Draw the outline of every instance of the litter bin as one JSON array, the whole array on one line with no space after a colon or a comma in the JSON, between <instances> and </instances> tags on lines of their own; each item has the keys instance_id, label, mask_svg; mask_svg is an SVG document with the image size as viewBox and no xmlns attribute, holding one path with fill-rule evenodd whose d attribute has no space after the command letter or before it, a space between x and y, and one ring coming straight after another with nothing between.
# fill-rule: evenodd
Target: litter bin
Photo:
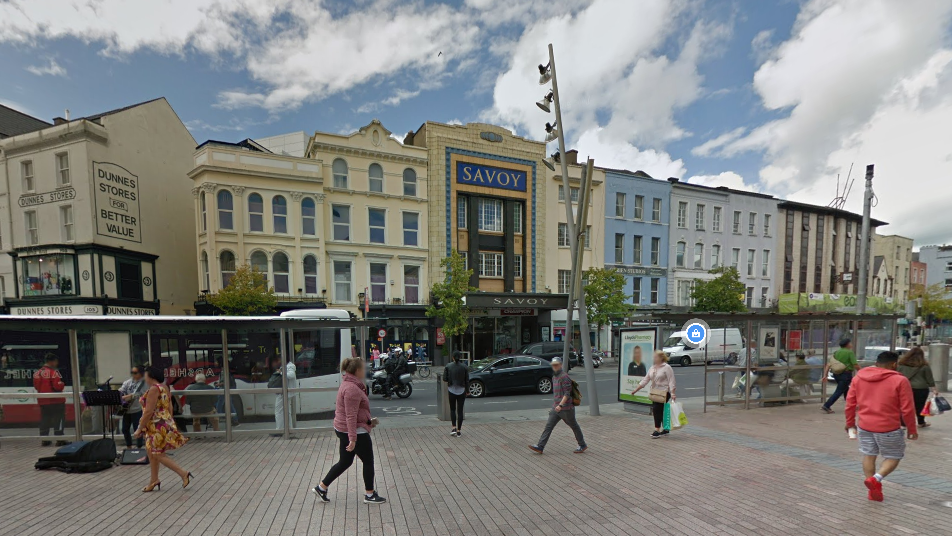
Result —
<instances>
[{"instance_id":1,"label":"litter bin","mask_svg":"<svg viewBox=\"0 0 952 536\"><path fill-rule=\"evenodd\" d=\"M948 392L949 361L950 353L950 345L946 344L936 343L929 346L928 360L932 369L938 390L942 392Z\"/></svg>"}]
</instances>

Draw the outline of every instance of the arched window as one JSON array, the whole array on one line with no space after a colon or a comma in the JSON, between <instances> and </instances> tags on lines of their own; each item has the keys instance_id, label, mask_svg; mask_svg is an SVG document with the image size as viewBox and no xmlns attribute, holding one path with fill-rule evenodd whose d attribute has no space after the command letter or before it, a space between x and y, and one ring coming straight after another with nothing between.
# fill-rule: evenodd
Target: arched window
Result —
<instances>
[{"instance_id":1,"label":"arched window","mask_svg":"<svg viewBox=\"0 0 952 536\"><path fill-rule=\"evenodd\" d=\"M210 290L209 263L208 255L206 251L202 251L200 263L201 263L201 268L203 280L203 285L202 290L206 291Z\"/></svg>"},{"instance_id":2,"label":"arched window","mask_svg":"<svg viewBox=\"0 0 952 536\"><path fill-rule=\"evenodd\" d=\"M403 194L406 196L417 196L417 177L415 171L412 169L408 168L403 171Z\"/></svg>"},{"instance_id":3,"label":"arched window","mask_svg":"<svg viewBox=\"0 0 952 536\"><path fill-rule=\"evenodd\" d=\"M203 191L200 195L200 203L201 223L200 221L201 228L201 232L207 232L207 220L206 216L207 212L207 206L206 193Z\"/></svg>"},{"instance_id":4,"label":"arched window","mask_svg":"<svg viewBox=\"0 0 952 536\"><path fill-rule=\"evenodd\" d=\"M333 174L333 186L336 188L348 188L348 167L346 162L342 159L334 159L332 166Z\"/></svg>"},{"instance_id":5,"label":"arched window","mask_svg":"<svg viewBox=\"0 0 952 536\"><path fill-rule=\"evenodd\" d=\"M233 198L231 193L226 190L220 190L217 195L218 210L219 218L219 229L228 230L233 230Z\"/></svg>"},{"instance_id":6,"label":"arched window","mask_svg":"<svg viewBox=\"0 0 952 536\"><path fill-rule=\"evenodd\" d=\"M249 231L254 232L263 232L263 200L262 196L256 193L252 193L248 198L249 226Z\"/></svg>"},{"instance_id":7,"label":"arched window","mask_svg":"<svg viewBox=\"0 0 952 536\"><path fill-rule=\"evenodd\" d=\"M236 271L236 263L234 254L229 251L223 251L220 255L220 267L222 283L223 288L229 285Z\"/></svg>"},{"instance_id":8,"label":"arched window","mask_svg":"<svg viewBox=\"0 0 952 536\"><path fill-rule=\"evenodd\" d=\"M252 269L257 271L263 274L267 277L269 272L268 267L268 261L267 256L264 252L260 251L255 251L250 258L250 264Z\"/></svg>"},{"instance_id":9,"label":"arched window","mask_svg":"<svg viewBox=\"0 0 952 536\"><path fill-rule=\"evenodd\" d=\"M287 234L287 202L284 196L278 196L274 196L272 200L273 224L273 229L275 233Z\"/></svg>"},{"instance_id":10,"label":"arched window","mask_svg":"<svg viewBox=\"0 0 952 536\"><path fill-rule=\"evenodd\" d=\"M306 294L317 294L318 290L317 269L317 258L313 255L306 255L303 260L303 268L305 284L304 285Z\"/></svg>"},{"instance_id":11,"label":"arched window","mask_svg":"<svg viewBox=\"0 0 952 536\"><path fill-rule=\"evenodd\" d=\"M303 199L301 204L302 216L302 234L311 236L316 235L316 209L315 202L313 198L308 197Z\"/></svg>"},{"instance_id":12,"label":"arched window","mask_svg":"<svg viewBox=\"0 0 952 536\"><path fill-rule=\"evenodd\" d=\"M372 192L383 192L383 172L382 167L378 164L374 163L369 166L368 174L369 176L369 190Z\"/></svg>"},{"instance_id":13,"label":"arched window","mask_svg":"<svg viewBox=\"0 0 952 536\"><path fill-rule=\"evenodd\" d=\"M272 268L275 292L281 294L286 294L290 293L290 284L289 261L287 255L280 252L273 254L272 263Z\"/></svg>"}]
</instances>

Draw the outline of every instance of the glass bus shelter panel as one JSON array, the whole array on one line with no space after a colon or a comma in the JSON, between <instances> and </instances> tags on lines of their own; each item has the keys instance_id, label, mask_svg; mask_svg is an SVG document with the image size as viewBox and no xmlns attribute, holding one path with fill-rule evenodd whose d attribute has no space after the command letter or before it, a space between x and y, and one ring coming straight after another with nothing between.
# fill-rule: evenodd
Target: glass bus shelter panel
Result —
<instances>
[{"instance_id":1,"label":"glass bus shelter panel","mask_svg":"<svg viewBox=\"0 0 952 536\"><path fill-rule=\"evenodd\" d=\"M293 355L293 365L285 365L293 370L293 381L289 375L288 390L288 406L291 417L289 424L292 429L302 429L325 428L331 426L336 404L337 391L341 381L341 362L352 354L350 329L325 328L314 330L294 330L290 333L291 349L289 353ZM277 425L282 425L280 393L275 399L275 420Z\"/></svg>"},{"instance_id":2,"label":"glass bus shelter panel","mask_svg":"<svg viewBox=\"0 0 952 536\"><path fill-rule=\"evenodd\" d=\"M15 331L5 330L0 333L0 396L0 426L4 437L38 437L44 435L51 441L72 441L75 437L76 415L73 394L73 382L74 374L70 366L69 339L67 332L31 331ZM41 399L35 396L38 385L45 392L49 392L47 386L57 387L62 384L62 396Z\"/></svg>"},{"instance_id":3,"label":"glass bus shelter panel","mask_svg":"<svg viewBox=\"0 0 952 536\"><path fill-rule=\"evenodd\" d=\"M854 353L861 368L874 365L879 354L886 351L896 351L901 355L909 348L901 346L901 339L897 341L898 337L896 320L890 319L881 319L875 318L858 321L853 342Z\"/></svg>"},{"instance_id":4,"label":"glass bus shelter panel","mask_svg":"<svg viewBox=\"0 0 952 536\"><path fill-rule=\"evenodd\" d=\"M702 349L694 349L698 359L705 365L705 402L718 405L745 404L748 381L748 363L753 363L757 356L752 343L753 339L747 321L735 320L712 320L707 323L710 330L706 346Z\"/></svg>"},{"instance_id":5,"label":"glass bus shelter panel","mask_svg":"<svg viewBox=\"0 0 952 536\"><path fill-rule=\"evenodd\" d=\"M796 402L819 401L822 396L822 375L825 363L821 355L809 354L816 350L809 348L818 328L822 334L822 322L817 323L806 320L784 320L765 319L752 322L753 341L751 354L757 357L751 364L750 377L751 382L750 400L760 405Z\"/></svg>"}]
</instances>

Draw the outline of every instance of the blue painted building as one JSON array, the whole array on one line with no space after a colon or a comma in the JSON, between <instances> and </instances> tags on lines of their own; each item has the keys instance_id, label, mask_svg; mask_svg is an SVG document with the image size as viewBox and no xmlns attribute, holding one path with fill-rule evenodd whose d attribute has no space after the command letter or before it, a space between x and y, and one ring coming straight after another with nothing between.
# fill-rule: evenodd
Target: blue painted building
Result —
<instances>
[{"instance_id":1,"label":"blue painted building","mask_svg":"<svg viewBox=\"0 0 952 536\"><path fill-rule=\"evenodd\" d=\"M614 268L627 278L625 293L630 296L629 302L633 303L640 309L648 310L666 308L668 262L671 185L668 181L654 179L643 171L632 172L625 170L604 169L606 178L605 227L605 268Z\"/></svg>"}]
</instances>

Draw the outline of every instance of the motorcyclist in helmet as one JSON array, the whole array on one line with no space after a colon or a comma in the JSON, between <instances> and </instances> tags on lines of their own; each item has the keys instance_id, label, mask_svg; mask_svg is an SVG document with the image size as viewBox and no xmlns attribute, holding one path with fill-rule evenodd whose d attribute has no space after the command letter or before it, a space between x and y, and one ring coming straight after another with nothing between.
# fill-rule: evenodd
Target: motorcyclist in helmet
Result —
<instances>
[{"instance_id":1,"label":"motorcyclist in helmet","mask_svg":"<svg viewBox=\"0 0 952 536\"><path fill-rule=\"evenodd\" d=\"M386 393L384 399L391 400L394 389L398 383L398 377L408 371L408 362L401 348L398 347L393 349L388 360L386 362L386 369L388 373Z\"/></svg>"}]
</instances>

